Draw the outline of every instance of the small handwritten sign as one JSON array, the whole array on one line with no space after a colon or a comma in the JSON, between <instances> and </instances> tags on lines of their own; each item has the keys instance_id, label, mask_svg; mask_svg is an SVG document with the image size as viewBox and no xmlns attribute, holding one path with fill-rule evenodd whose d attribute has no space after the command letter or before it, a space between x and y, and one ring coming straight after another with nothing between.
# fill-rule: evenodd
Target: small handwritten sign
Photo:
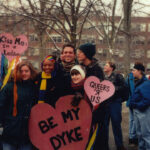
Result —
<instances>
[{"instance_id":1,"label":"small handwritten sign","mask_svg":"<svg viewBox=\"0 0 150 150\"><path fill-rule=\"evenodd\" d=\"M10 34L8 33L2 33L4 34L0 34L0 49L1 53L3 53L8 59L10 61L17 56L20 56L26 49L27 51L28 45L28 40L26 36L24 35L20 35L15 38Z\"/></svg>"},{"instance_id":2,"label":"small handwritten sign","mask_svg":"<svg viewBox=\"0 0 150 150\"><path fill-rule=\"evenodd\" d=\"M38 149L43 150L85 150L86 144L87 144L89 135L92 117L92 115L91 110L89 105L85 100L81 100L81 103L76 107L71 106L71 103L73 96L69 95L67 96L61 97L56 104L56 109L55 109L51 106L49 104L43 103L35 105L32 109L31 112L29 123L29 136L33 145L35 145Z\"/></svg>"},{"instance_id":3,"label":"small handwritten sign","mask_svg":"<svg viewBox=\"0 0 150 150\"><path fill-rule=\"evenodd\" d=\"M84 87L85 91L93 106L93 107L97 107L100 103L106 100L111 97L114 93L115 92L115 88L112 82L111 82L107 80L105 80L101 82L100 81L97 77L93 76L91 76L87 78L84 84Z\"/></svg>"}]
</instances>

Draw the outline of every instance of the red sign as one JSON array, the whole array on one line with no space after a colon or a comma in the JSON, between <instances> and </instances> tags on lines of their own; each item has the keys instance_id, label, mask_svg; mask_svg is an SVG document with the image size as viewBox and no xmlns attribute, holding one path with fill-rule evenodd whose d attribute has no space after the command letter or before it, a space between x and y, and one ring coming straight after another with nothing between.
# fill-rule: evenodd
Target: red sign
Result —
<instances>
[{"instance_id":1,"label":"red sign","mask_svg":"<svg viewBox=\"0 0 150 150\"><path fill-rule=\"evenodd\" d=\"M91 109L89 105L85 100L81 100L81 102L78 107L74 107L71 105L72 97L74 96L68 95L70 96L65 96L60 98L56 104L56 109L55 109L51 106L50 105L45 103L41 103L36 105L32 108L29 123L29 134L32 144L41 150L85 150L86 145L88 141L89 134L91 125L92 115Z\"/></svg>"},{"instance_id":2,"label":"red sign","mask_svg":"<svg viewBox=\"0 0 150 150\"><path fill-rule=\"evenodd\" d=\"M20 35L15 38L10 34L8 33L2 33L4 34L0 34L0 49L1 53L3 53L8 59L10 61L17 56L20 56L23 52L24 54L25 49L26 51L28 47L28 40L26 36L24 35Z\"/></svg>"},{"instance_id":3,"label":"red sign","mask_svg":"<svg viewBox=\"0 0 150 150\"><path fill-rule=\"evenodd\" d=\"M91 76L87 78L84 84L84 87L85 91L93 106L96 107L102 102L106 100L111 97L114 93L115 92L115 88L113 84L111 84L113 83L107 80L103 80L105 81L100 82L100 79L94 76Z\"/></svg>"}]
</instances>

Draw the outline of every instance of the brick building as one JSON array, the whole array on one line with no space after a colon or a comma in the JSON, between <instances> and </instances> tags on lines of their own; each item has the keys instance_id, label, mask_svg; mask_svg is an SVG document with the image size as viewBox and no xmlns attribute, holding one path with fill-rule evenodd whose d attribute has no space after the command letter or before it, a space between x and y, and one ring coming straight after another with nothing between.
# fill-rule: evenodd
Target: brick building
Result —
<instances>
[{"instance_id":1,"label":"brick building","mask_svg":"<svg viewBox=\"0 0 150 150\"><path fill-rule=\"evenodd\" d=\"M0 33L2 33L7 32L12 34L15 36L22 34L26 35L28 37L29 41L29 47L27 51L23 54L22 58L30 60L34 65L37 68L39 68L41 60L40 54L44 51L44 55L47 55L53 52L59 52L55 47L52 41L54 41L58 48L61 50L62 45L65 43L65 39L64 39L59 35L54 32L51 33L51 39L47 36L46 35L44 47L41 48L39 45L40 42L39 37L31 21L20 20L18 23L18 17L14 16L15 17L1 17L0 22ZM132 67L134 62L137 61L142 61L145 65L147 69L147 73L150 73L150 21L149 17L133 17L132 19L131 30L131 35L132 39L131 41L130 62L130 66ZM94 27L87 23L86 23L84 27L84 31L82 36L81 43L91 42L96 44L97 49L97 53L96 57L101 61L99 62L103 65L106 60L106 49L108 48L105 39L100 37L97 33ZM117 68L120 72L124 70L124 65L125 47L126 49L125 43L125 39L124 34L120 33L119 35L118 33L117 39L115 43L115 47L112 55L113 59L117 62ZM92 23L100 29L101 27L99 24L98 20L94 19ZM117 22L118 18L116 16L116 24Z\"/></svg>"}]
</instances>

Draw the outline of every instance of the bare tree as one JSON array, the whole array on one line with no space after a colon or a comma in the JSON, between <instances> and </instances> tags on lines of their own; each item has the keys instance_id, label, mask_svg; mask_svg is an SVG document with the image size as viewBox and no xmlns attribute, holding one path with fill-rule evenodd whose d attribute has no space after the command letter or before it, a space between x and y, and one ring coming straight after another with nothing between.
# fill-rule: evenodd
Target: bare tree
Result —
<instances>
[{"instance_id":1,"label":"bare tree","mask_svg":"<svg viewBox=\"0 0 150 150\"><path fill-rule=\"evenodd\" d=\"M21 16L32 21L40 38L41 44L41 48L43 47L45 40L45 35L46 33L51 40L52 40L51 34L53 33L57 33L59 35L63 38L65 42L71 43L76 46L77 45L79 45L79 43L84 25L84 24L89 13L91 8L91 4L88 4L88 6L85 2L83 6L83 0L77 0L79 1L71 0L26 0L26 4L23 0L17 0L18 4L17 8L15 9L1 2L1 6L10 12L17 15ZM58 49L57 45L54 42L54 46Z\"/></svg>"},{"instance_id":2,"label":"bare tree","mask_svg":"<svg viewBox=\"0 0 150 150\"><path fill-rule=\"evenodd\" d=\"M117 10L116 6L118 2L117 0L111 1L106 3L105 1L101 0L97 0L93 1L91 0L87 0L87 2L94 3L92 6L92 9L98 21L99 26L94 26L92 22L91 18L89 17L88 16L88 21L91 25L95 27L96 30L98 35L104 40L107 48L106 47L106 51L107 59L111 60L113 59L112 55L114 52L115 47L115 43L117 39L117 37L120 31L121 26L123 22L123 13L122 11L119 15L118 12L116 15Z\"/></svg>"}]
</instances>

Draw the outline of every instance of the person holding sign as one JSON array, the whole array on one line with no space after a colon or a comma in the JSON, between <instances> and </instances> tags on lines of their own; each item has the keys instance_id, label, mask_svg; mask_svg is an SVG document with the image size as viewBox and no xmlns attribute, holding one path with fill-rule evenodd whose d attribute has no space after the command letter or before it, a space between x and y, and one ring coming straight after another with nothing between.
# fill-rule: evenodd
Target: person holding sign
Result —
<instances>
[{"instance_id":1,"label":"person holding sign","mask_svg":"<svg viewBox=\"0 0 150 150\"><path fill-rule=\"evenodd\" d=\"M110 98L108 107L107 108L106 116L105 117L105 122L107 139L107 143L108 145L108 140L109 134L108 129L109 131L109 124L111 118L113 132L116 146L117 146L117 150L125 150L124 146L123 145L123 141L121 125L122 118L121 114L122 110L122 100L121 93L123 90L126 84L124 79L122 75L114 73L114 71L116 67L114 63L112 62L107 62L104 67L105 77L105 79L110 81L114 84L115 88L115 94Z\"/></svg>"},{"instance_id":2,"label":"person holding sign","mask_svg":"<svg viewBox=\"0 0 150 150\"><path fill-rule=\"evenodd\" d=\"M85 44L80 45L77 51L77 58L80 64L85 67L86 73L86 77L93 76L94 76L98 77L101 81L104 80L104 74L102 69L99 65L97 60L94 57L94 56L96 53L96 46L93 44L89 43L85 43ZM99 150L101 147L101 150L107 150L107 146L105 142L105 133L103 132L105 127L104 126L104 121L105 111L106 103L108 102L102 102L94 112L93 110L93 119L92 117L93 122L93 126L98 125L96 136L96 139L94 140L92 145L89 149Z\"/></svg>"},{"instance_id":3,"label":"person holding sign","mask_svg":"<svg viewBox=\"0 0 150 150\"><path fill-rule=\"evenodd\" d=\"M7 83L0 93L0 124L3 129L2 137L3 139L3 149L6 150L31 150L32 148L28 135L28 121L30 113L30 111L32 107L35 103L37 93L36 92L36 85L34 80L37 74L37 73L33 67L29 62L20 62L16 67L15 72L13 77L14 81L11 81Z\"/></svg>"},{"instance_id":4,"label":"person holding sign","mask_svg":"<svg viewBox=\"0 0 150 150\"><path fill-rule=\"evenodd\" d=\"M86 73L84 68L80 65L76 65L72 67L70 72L72 81L71 84L72 87L74 91L74 96L72 101L72 105L74 106L78 106L81 100L82 99L88 100L87 101L90 105L92 109L92 105L91 103L88 99L87 95L85 93L84 89L84 85Z\"/></svg>"},{"instance_id":5,"label":"person holding sign","mask_svg":"<svg viewBox=\"0 0 150 150\"><path fill-rule=\"evenodd\" d=\"M37 79L37 83L39 90L39 96L38 103L43 103L45 102L49 104L54 107L56 102L59 97L59 91L57 89L57 67L56 58L54 56L50 55L49 55L45 57L41 64L42 72L38 74Z\"/></svg>"}]
</instances>

